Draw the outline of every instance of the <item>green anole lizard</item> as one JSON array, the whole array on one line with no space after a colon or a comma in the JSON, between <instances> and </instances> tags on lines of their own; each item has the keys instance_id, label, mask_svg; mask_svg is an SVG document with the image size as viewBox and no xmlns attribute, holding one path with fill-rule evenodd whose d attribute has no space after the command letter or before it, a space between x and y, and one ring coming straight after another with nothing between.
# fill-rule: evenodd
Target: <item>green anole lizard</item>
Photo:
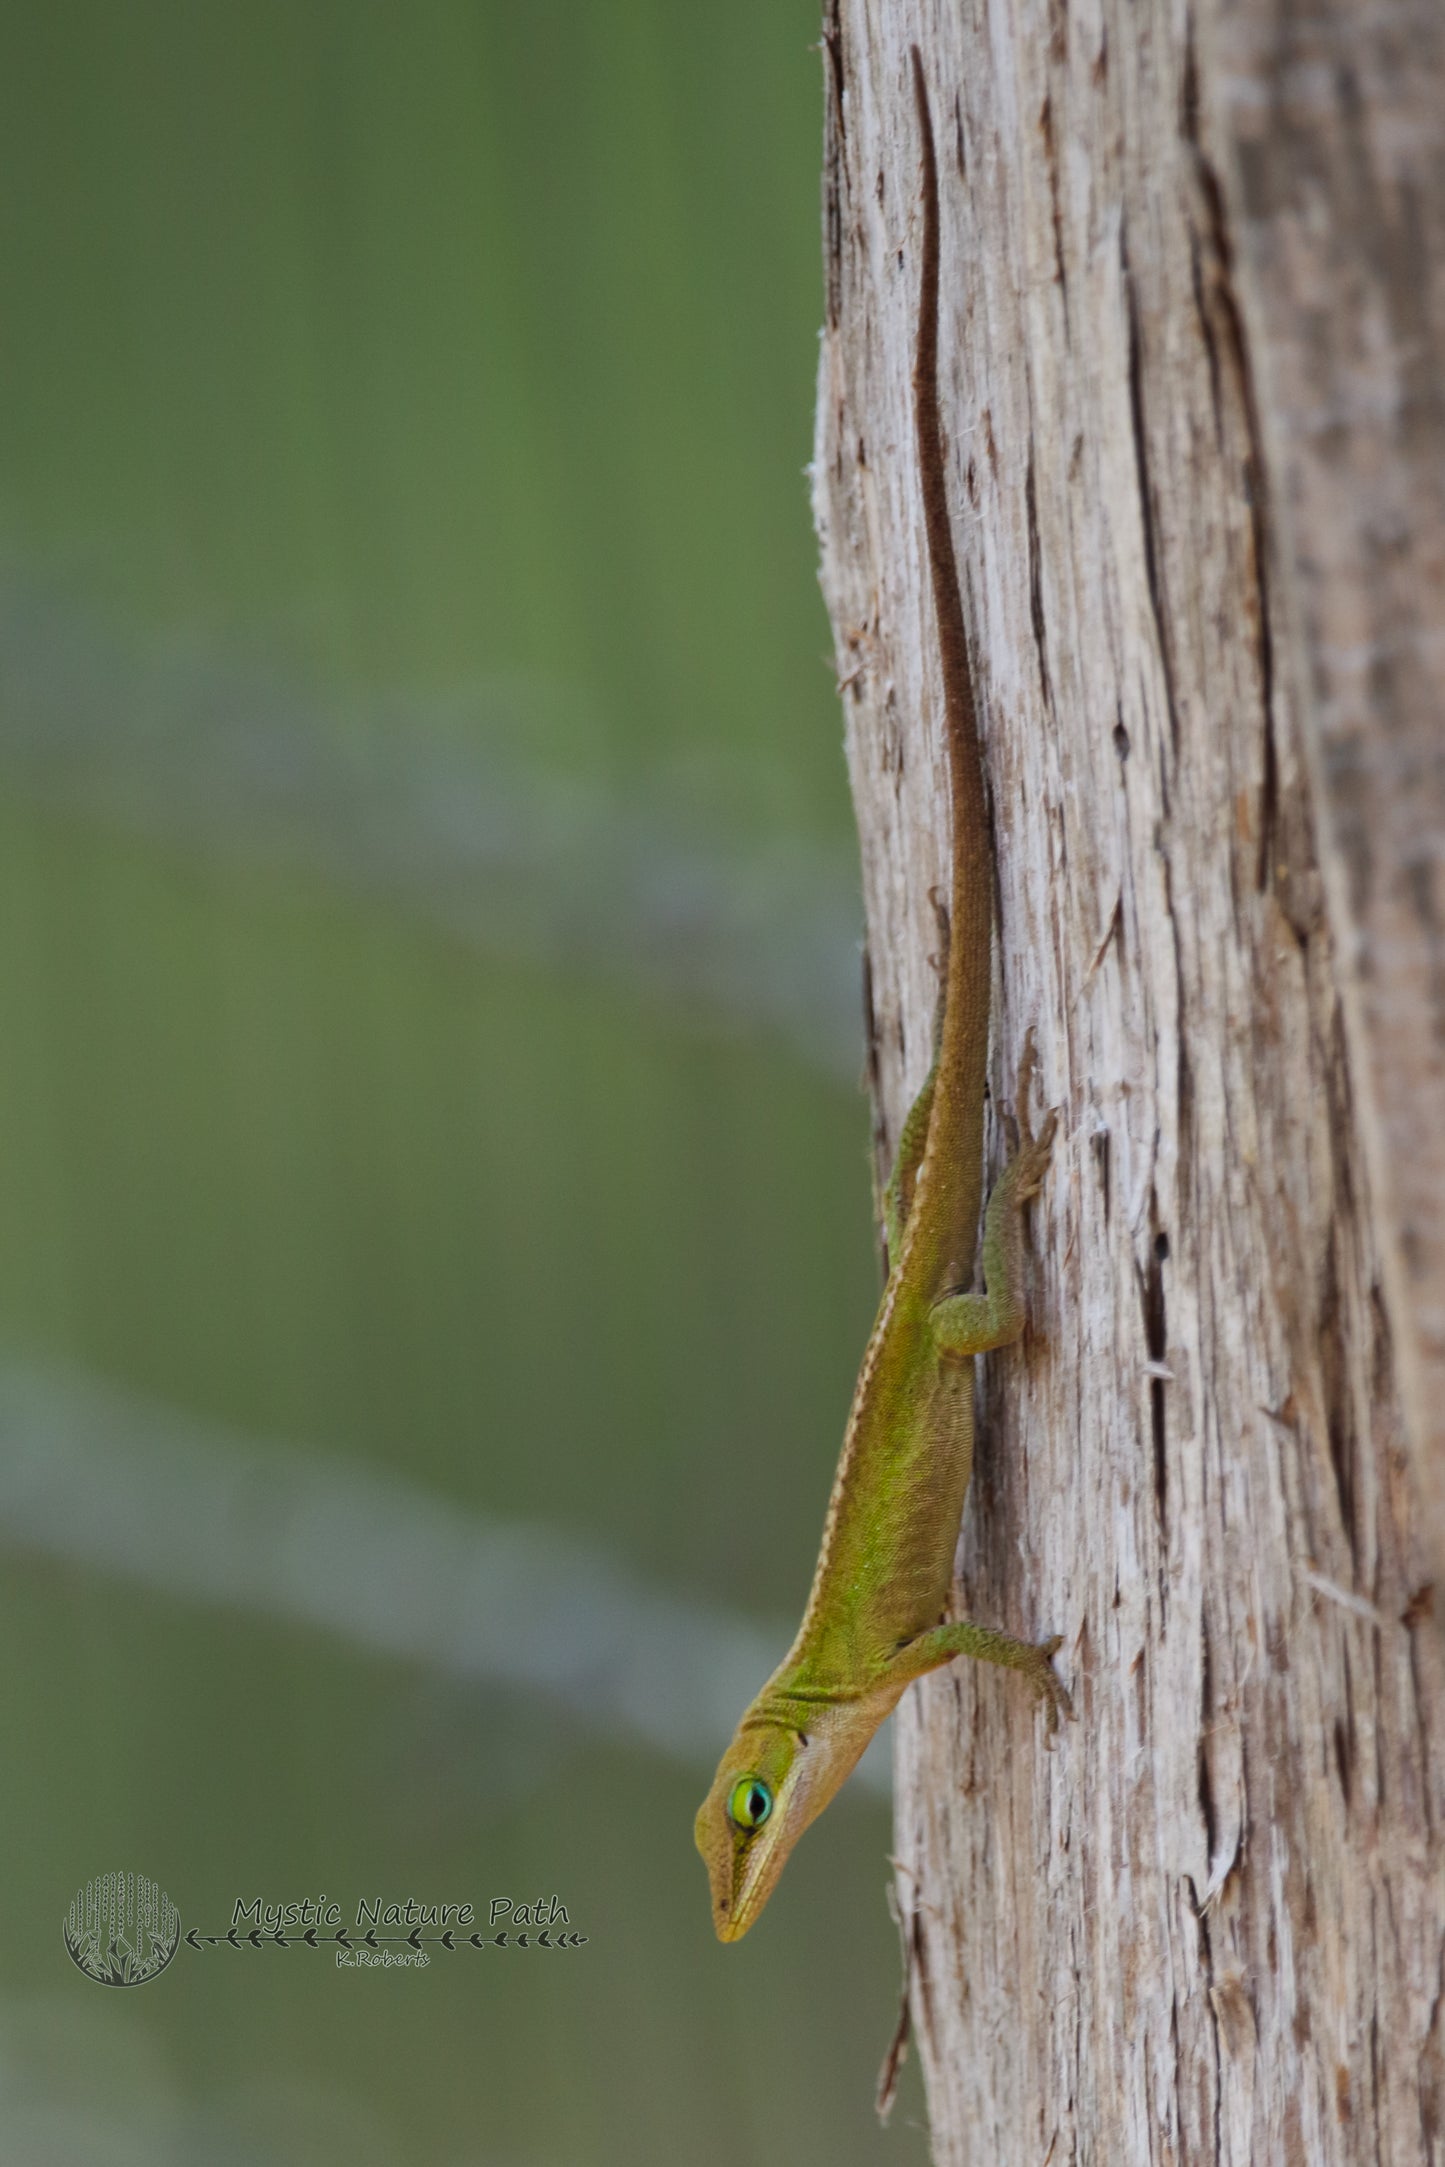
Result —
<instances>
[{"instance_id":1,"label":"green anole lizard","mask_svg":"<svg viewBox=\"0 0 1445 2167\"><path fill-rule=\"evenodd\" d=\"M1038 1191L1050 1157L1055 1115L1033 1135L1028 1112L1035 1060L1031 1034L1019 1065L1016 1114L1021 1143L992 1191L983 1223L984 1291L957 1292L972 1271L983 1182L983 1130L989 1026L993 876L975 698L948 512L937 384L940 237L937 165L921 56L912 56L924 180L921 294L913 388L926 537L944 690L953 827L950 935L935 1064L905 1123L884 1201L889 1274L853 1398L809 1601L793 1647L742 1717L696 1820L696 1841L709 1873L714 1923L721 1940L736 1941L755 1923L800 1835L831 1800L911 1681L963 1654L1018 1669L1047 1704L1052 1728L1070 1702L1050 1663L1059 1638L1033 1645L961 1618L944 1621L973 1445L973 1356L1018 1340L1025 1323L1021 1207Z\"/></svg>"}]
</instances>

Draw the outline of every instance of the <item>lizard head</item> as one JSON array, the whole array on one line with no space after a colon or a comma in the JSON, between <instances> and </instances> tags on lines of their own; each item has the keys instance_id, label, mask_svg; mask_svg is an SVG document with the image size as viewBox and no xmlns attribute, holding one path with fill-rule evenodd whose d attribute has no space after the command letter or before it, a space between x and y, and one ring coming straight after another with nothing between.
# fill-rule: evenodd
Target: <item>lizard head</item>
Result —
<instances>
[{"instance_id":1,"label":"lizard head","mask_svg":"<svg viewBox=\"0 0 1445 2167\"><path fill-rule=\"evenodd\" d=\"M875 1723L848 1722L846 1709L831 1707L807 1710L807 1731L782 1718L757 1713L757 1704L741 1720L695 1821L695 1839L709 1875L715 1930L724 1943L739 1940L759 1917L797 1840L833 1797L858 1760Z\"/></svg>"}]
</instances>

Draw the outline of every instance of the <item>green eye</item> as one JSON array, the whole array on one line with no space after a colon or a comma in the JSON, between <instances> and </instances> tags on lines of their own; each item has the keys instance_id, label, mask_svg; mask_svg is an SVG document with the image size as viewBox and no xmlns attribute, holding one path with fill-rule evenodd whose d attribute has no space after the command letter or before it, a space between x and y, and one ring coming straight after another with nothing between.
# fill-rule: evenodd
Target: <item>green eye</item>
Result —
<instances>
[{"instance_id":1,"label":"green eye","mask_svg":"<svg viewBox=\"0 0 1445 2167\"><path fill-rule=\"evenodd\" d=\"M728 1811L734 1824L744 1830L753 1830L762 1825L772 1811L773 1797L768 1786L755 1776L741 1778L730 1795Z\"/></svg>"}]
</instances>

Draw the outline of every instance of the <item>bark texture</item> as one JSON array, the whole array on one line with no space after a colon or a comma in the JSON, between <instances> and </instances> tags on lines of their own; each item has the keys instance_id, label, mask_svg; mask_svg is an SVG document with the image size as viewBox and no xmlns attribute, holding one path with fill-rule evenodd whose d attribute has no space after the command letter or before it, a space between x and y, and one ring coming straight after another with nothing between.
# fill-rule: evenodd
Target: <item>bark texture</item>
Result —
<instances>
[{"instance_id":1,"label":"bark texture","mask_svg":"<svg viewBox=\"0 0 1445 2167\"><path fill-rule=\"evenodd\" d=\"M1349 380L1357 336L1427 396L1429 367L1371 298L1364 247L1353 317L1334 306L1340 242L1310 219L1349 179L1321 149L1318 189L1295 219L1300 153L1282 153L1260 105L1295 37L1277 0L1202 19L1167 0L836 0L825 28L827 302L814 491L862 838L879 1160L927 1066L934 999L932 884L946 884L949 845L939 689L908 393L918 288L919 168L907 48L922 48L940 153L944 260L940 368L965 612L973 641L999 863L992 1089L1006 1107L1026 1026L1037 1023L1045 1089L1062 1114L1052 1176L1033 1210L1032 1328L1023 1348L990 1359L960 1570L970 1614L1035 1638L1058 1629L1080 1719L1053 1751L1013 1681L962 1664L912 1690L899 1714L898 1888L939 2162L1424 2162L1445 2157L1442 1660L1429 1605L1431 1456L1407 1441L1402 1374L1420 1354L1440 1231L1428 1139L1418 1185L1394 1138L1426 1138L1438 1019L1423 997L1439 837L1406 799L1431 787L1429 594L1441 547L1440 505L1381 419L1377 454L1310 424L1320 369ZM1382 723L1370 690L1370 642L1389 655L1397 697ZM1294 123L1327 134L1338 105L1322 94ZM1405 827L1417 842L1414 887L1392 871ZM1341 443L1369 477L1341 478Z\"/></svg>"},{"instance_id":2,"label":"bark texture","mask_svg":"<svg viewBox=\"0 0 1445 2167\"><path fill-rule=\"evenodd\" d=\"M1246 321L1261 357L1272 508L1290 578L1294 638L1287 660L1324 804L1322 844L1332 921L1340 933L1351 1060L1358 1075L1399 1372L1438 1572L1445 1566L1445 13L1436 0L1386 5L1347 0L1305 10L1286 0L1223 0L1212 24L1218 131L1228 142L1233 222L1240 237Z\"/></svg>"}]
</instances>

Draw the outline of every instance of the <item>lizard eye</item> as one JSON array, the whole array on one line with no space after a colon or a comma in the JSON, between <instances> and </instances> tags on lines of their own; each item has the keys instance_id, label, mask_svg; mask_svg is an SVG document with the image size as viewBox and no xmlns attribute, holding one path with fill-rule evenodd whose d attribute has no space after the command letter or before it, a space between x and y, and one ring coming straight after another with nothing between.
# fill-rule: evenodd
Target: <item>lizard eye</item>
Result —
<instances>
[{"instance_id":1,"label":"lizard eye","mask_svg":"<svg viewBox=\"0 0 1445 2167\"><path fill-rule=\"evenodd\" d=\"M728 1806L729 1816L736 1826L746 1831L757 1829L768 1817L773 1807L773 1795L768 1786L757 1777L745 1776L738 1781L730 1796Z\"/></svg>"}]
</instances>

